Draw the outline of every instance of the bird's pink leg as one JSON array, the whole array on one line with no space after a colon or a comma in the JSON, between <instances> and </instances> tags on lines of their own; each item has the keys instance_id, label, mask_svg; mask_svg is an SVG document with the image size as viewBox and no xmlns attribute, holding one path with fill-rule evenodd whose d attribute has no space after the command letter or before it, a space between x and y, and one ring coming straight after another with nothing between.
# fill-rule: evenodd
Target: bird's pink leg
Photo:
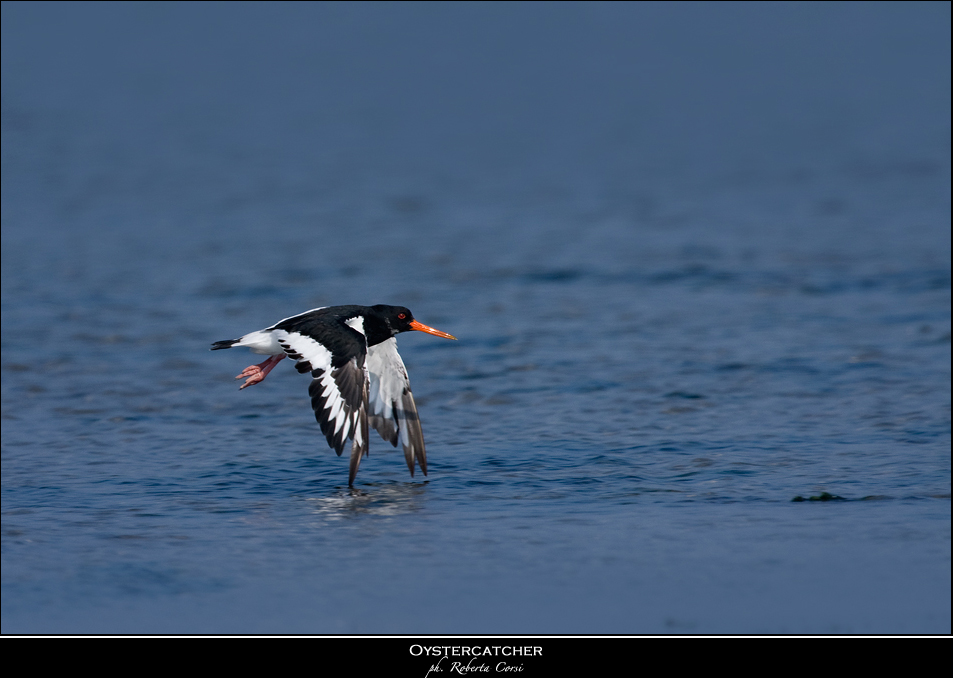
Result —
<instances>
[{"instance_id":1,"label":"bird's pink leg","mask_svg":"<svg viewBox=\"0 0 953 678\"><path fill-rule=\"evenodd\" d=\"M268 374L281 360L285 358L285 354L271 356L260 364L248 366L242 373L236 376L236 379L247 378L246 382L239 388L242 389L263 381Z\"/></svg>"}]
</instances>

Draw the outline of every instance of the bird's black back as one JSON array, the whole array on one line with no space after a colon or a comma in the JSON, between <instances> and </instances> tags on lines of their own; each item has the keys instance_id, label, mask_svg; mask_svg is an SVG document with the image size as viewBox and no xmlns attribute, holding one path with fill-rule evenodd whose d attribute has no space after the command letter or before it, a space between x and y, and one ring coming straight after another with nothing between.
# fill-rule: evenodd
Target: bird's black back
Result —
<instances>
[{"instance_id":1,"label":"bird's black back","mask_svg":"<svg viewBox=\"0 0 953 678\"><path fill-rule=\"evenodd\" d=\"M272 328L302 334L314 339L332 353L332 366L336 368L345 364L354 357L359 357L358 363L363 366L363 358L366 353L365 339L354 329L346 325L346 321L362 314L367 307L354 305L322 308L286 319L277 324Z\"/></svg>"}]
</instances>

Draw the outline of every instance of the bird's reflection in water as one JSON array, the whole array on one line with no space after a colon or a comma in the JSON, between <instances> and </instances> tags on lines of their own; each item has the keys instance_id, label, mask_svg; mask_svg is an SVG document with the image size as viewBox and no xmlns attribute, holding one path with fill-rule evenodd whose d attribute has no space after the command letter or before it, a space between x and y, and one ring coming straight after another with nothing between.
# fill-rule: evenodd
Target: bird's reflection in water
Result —
<instances>
[{"instance_id":1,"label":"bird's reflection in water","mask_svg":"<svg viewBox=\"0 0 953 678\"><path fill-rule=\"evenodd\" d=\"M428 482L420 483L368 484L359 488L345 488L335 490L333 494L325 497L308 497L306 500L314 512L327 520L337 520L363 515L392 516L412 513L422 509L422 500L427 490Z\"/></svg>"}]
</instances>

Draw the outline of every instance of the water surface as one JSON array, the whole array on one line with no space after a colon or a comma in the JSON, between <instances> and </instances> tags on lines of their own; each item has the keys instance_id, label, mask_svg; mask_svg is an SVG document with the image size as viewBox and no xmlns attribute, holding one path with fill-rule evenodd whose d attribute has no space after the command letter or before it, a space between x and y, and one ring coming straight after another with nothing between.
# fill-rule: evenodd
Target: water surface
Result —
<instances>
[{"instance_id":1,"label":"water surface","mask_svg":"<svg viewBox=\"0 0 953 678\"><path fill-rule=\"evenodd\" d=\"M2 629L4 633L950 633L950 196L949 5L777 6L718 5L386 6L41 6L3 4L2 341ZM209 346L318 305L406 304L421 321L460 337L455 343L415 333L399 337L427 438L429 476L410 478L401 454L375 438L352 493L346 489L347 462L328 449L308 407L307 379L283 364L262 384L240 392L232 377L257 358L237 350L209 353Z\"/></svg>"}]
</instances>

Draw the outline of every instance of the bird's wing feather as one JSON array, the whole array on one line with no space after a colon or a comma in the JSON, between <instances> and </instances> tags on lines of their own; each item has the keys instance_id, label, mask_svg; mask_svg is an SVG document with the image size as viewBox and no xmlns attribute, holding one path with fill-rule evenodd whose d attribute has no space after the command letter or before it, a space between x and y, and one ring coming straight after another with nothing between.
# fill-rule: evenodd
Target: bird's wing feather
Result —
<instances>
[{"instance_id":1,"label":"bird's wing feather","mask_svg":"<svg viewBox=\"0 0 953 678\"><path fill-rule=\"evenodd\" d=\"M364 374L361 405L357 414L357 419L355 423L351 454L349 464L349 487L352 487L362 458L368 454L369 446L367 405L368 395L368 382L366 369Z\"/></svg>"},{"instance_id":2,"label":"bird's wing feather","mask_svg":"<svg viewBox=\"0 0 953 678\"><path fill-rule=\"evenodd\" d=\"M286 354L296 362L296 369L301 373L310 372L312 377L309 392L316 419L330 446L341 456L347 439L353 439L350 485L352 483L362 454L366 454L368 449L367 422L367 374L363 351L351 356L342 363L340 355L335 355L320 342L309 336L294 331L274 330L279 343Z\"/></svg>"},{"instance_id":3,"label":"bird's wing feather","mask_svg":"<svg viewBox=\"0 0 953 678\"><path fill-rule=\"evenodd\" d=\"M368 384L368 417L370 425L378 431L382 438L396 447L399 439L403 447L406 462L413 477L415 462L419 465L423 473L427 475L425 445L416 405L410 387L409 378L393 337L369 348L367 358Z\"/></svg>"}]
</instances>

